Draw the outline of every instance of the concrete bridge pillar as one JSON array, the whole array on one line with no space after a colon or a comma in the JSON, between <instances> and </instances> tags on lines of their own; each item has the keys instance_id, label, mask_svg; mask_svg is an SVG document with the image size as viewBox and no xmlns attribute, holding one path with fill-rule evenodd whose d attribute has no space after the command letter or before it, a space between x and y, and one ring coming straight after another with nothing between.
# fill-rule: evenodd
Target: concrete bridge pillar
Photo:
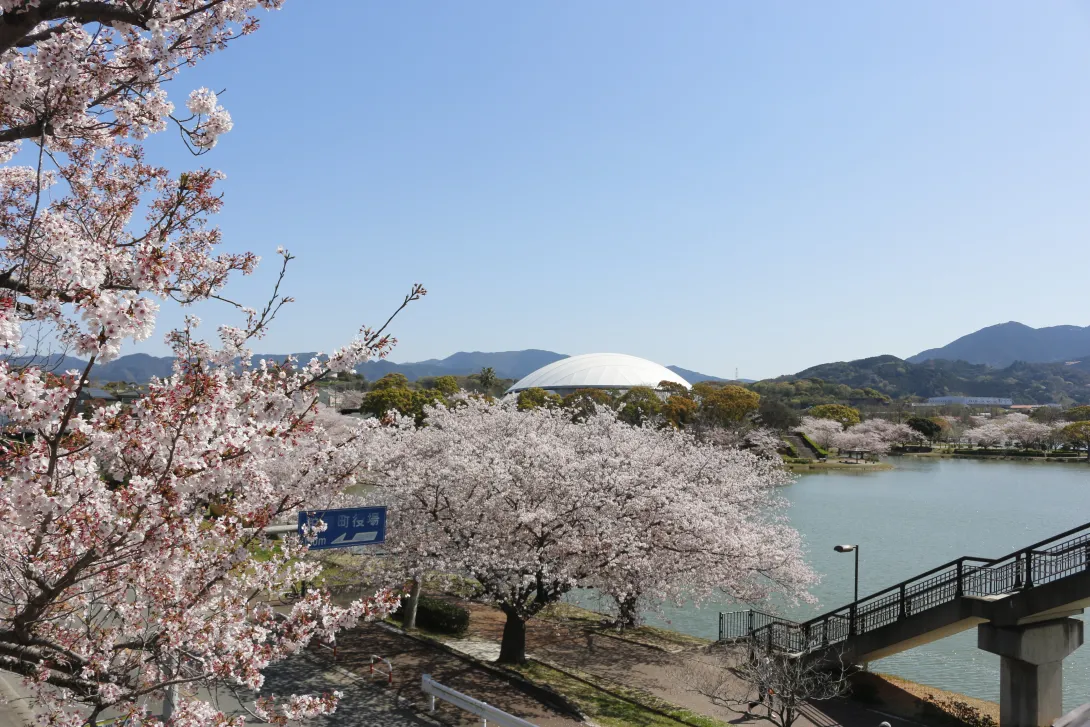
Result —
<instances>
[{"instance_id":1,"label":"concrete bridge pillar","mask_svg":"<svg viewBox=\"0 0 1090 727\"><path fill-rule=\"evenodd\" d=\"M1064 618L1019 626L998 627L986 622L978 626L978 648L1001 656L1001 678L1000 727L1047 727L1062 715L1062 660L1083 644L1083 621L1070 618Z\"/></svg>"}]
</instances>

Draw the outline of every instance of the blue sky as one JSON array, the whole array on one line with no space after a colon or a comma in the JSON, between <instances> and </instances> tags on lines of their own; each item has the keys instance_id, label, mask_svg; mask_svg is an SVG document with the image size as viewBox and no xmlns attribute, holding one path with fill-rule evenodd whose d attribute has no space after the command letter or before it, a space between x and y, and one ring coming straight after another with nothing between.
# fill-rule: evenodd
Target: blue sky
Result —
<instances>
[{"instance_id":1,"label":"blue sky","mask_svg":"<svg viewBox=\"0 0 1090 727\"><path fill-rule=\"evenodd\" d=\"M269 261L281 243L297 255L286 289L298 299L260 348L266 351L328 350L349 338L361 323L381 321L415 281L431 292L397 321L395 361L418 360L465 350L549 349L567 353L620 351L717 375L774 376L823 362L888 353L906 356L990 324L1016 319L1030 325L1088 324L1085 250L1090 221L1090 2L921 2L907 3L575 0L550 3L288 0L282 11L265 16L262 30L182 76L170 91L179 106L194 86L222 87L236 126L202 162L226 171L226 207L219 220L231 248L255 250ZM275 274L271 264L229 292L258 304ZM177 170L194 163L166 133L152 143L158 157ZM160 335L180 317L166 310L154 340L134 350L165 354ZM225 310L199 309L208 324L227 319Z\"/></svg>"}]
</instances>

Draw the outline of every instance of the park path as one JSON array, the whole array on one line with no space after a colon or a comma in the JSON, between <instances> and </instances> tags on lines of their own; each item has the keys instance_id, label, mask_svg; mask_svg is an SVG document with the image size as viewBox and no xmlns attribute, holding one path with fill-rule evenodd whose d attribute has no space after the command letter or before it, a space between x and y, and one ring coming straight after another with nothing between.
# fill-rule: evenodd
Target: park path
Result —
<instances>
[{"instance_id":1,"label":"park path","mask_svg":"<svg viewBox=\"0 0 1090 727\"><path fill-rule=\"evenodd\" d=\"M589 638L583 624L541 619L529 622L527 632L528 655L559 667L589 674L617 684L638 688L674 705L732 724L769 724L765 721L717 705L693 688L694 679L701 672L714 667L712 657L699 649L688 649L671 652L598 633ZM834 700L809 707L798 723L799 727L877 727L883 720L895 727L920 727L920 723L877 711L848 700ZM471 611L471 626L464 648L484 654L483 643L497 644L502 633L503 614L487 606L471 603L461 603ZM744 687L739 680L735 688L744 692Z\"/></svg>"}]
</instances>

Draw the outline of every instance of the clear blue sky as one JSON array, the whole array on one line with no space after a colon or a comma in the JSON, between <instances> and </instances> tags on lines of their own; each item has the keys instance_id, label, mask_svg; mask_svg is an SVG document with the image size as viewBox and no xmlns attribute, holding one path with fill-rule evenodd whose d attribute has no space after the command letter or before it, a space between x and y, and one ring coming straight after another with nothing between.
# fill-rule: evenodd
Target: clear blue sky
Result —
<instances>
[{"instance_id":1,"label":"clear blue sky","mask_svg":"<svg viewBox=\"0 0 1090 727\"><path fill-rule=\"evenodd\" d=\"M891 353L905 357L986 325L1015 319L1034 326L1090 323L1085 255L1090 224L1090 2L929 1L908 3L577 0L548 3L288 0L283 11L265 16L263 29L173 83L176 104L198 84L223 89L236 127L203 162L227 172L225 212L219 217L230 247L256 250L269 262L280 243L299 255L286 288L299 299L260 348L265 351L327 350L347 339L362 322L379 322L415 280L431 291L396 323L398 362L445 356L457 350L548 349L568 353L617 350L717 375L772 376L828 361ZM229 292L257 303L271 281L272 266ZM192 163L169 134L154 147L175 169ZM164 354L160 336L179 316L169 313L145 351ZM200 309L207 323L221 322L226 311Z\"/></svg>"}]
</instances>

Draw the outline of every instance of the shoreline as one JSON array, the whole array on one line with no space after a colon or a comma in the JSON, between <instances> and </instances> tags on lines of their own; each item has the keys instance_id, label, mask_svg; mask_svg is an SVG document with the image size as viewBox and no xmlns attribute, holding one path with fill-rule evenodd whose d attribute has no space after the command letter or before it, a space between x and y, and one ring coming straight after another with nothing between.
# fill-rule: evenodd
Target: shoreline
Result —
<instances>
[{"instance_id":1,"label":"shoreline","mask_svg":"<svg viewBox=\"0 0 1090 727\"><path fill-rule=\"evenodd\" d=\"M856 682L867 685L866 690L873 690L873 699L862 699L858 696L849 697L869 706L879 708L901 718L931 722L936 712L941 712L956 720L959 716L954 712L963 706L976 712L981 716L993 720L998 725L1000 714L1000 705L996 702L973 697L956 692L916 682L889 673L868 671L857 674L853 677L853 689Z\"/></svg>"},{"instance_id":2,"label":"shoreline","mask_svg":"<svg viewBox=\"0 0 1090 727\"><path fill-rule=\"evenodd\" d=\"M797 472L844 471L871 472L880 471L886 471L894 469L893 465L887 462L859 462L853 463L836 461L816 462L808 463L783 463L789 471Z\"/></svg>"},{"instance_id":3,"label":"shoreline","mask_svg":"<svg viewBox=\"0 0 1090 727\"><path fill-rule=\"evenodd\" d=\"M960 459L980 461L996 461L1011 462L1077 464L1087 467L1089 461L1084 457L1028 457L1005 455L977 454L958 454L950 452L899 452L888 455L890 457L901 457L943 459Z\"/></svg>"}]
</instances>

